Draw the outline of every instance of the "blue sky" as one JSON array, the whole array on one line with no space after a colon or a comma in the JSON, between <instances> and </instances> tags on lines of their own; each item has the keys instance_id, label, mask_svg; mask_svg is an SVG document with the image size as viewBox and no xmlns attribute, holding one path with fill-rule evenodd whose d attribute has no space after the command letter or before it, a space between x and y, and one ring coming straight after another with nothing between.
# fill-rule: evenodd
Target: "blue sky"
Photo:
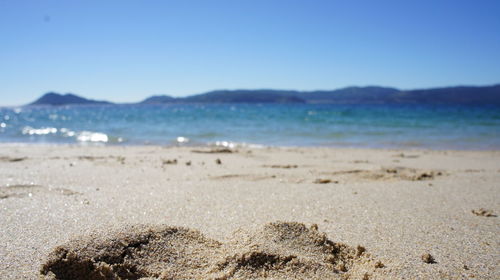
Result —
<instances>
[{"instance_id":1,"label":"blue sky","mask_svg":"<svg viewBox=\"0 0 500 280\"><path fill-rule=\"evenodd\" d=\"M46 1L0 0L0 104L7 105L23 104L31 101L47 91L72 92L86 97L120 102L137 101L154 94L182 96L218 89L259 88L296 89L300 90L331 89L354 85L373 85L392 86L405 89L460 85L486 85L500 83L500 1L442 1L438 0L420 1L333 1L297 0L159 1Z\"/></svg>"}]
</instances>

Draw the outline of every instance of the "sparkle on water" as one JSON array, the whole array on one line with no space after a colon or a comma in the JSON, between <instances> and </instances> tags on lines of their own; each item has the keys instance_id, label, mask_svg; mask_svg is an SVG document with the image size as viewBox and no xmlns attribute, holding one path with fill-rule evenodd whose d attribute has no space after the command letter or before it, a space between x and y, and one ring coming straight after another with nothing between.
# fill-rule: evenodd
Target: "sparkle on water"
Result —
<instances>
[{"instance_id":1,"label":"sparkle on water","mask_svg":"<svg viewBox=\"0 0 500 280\"><path fill-rule=\"evenodd\" d=\"M45 143L90 143L112 145L137 144L184 145L215 145L233 148L239 145L272 146L323 146L432 148L443 149L500 149L500 111L498 107L476 106L365 105L285 104L172 104L160 105L75 106L0 108L0 142Z\"/></svg>"}]
</instances>

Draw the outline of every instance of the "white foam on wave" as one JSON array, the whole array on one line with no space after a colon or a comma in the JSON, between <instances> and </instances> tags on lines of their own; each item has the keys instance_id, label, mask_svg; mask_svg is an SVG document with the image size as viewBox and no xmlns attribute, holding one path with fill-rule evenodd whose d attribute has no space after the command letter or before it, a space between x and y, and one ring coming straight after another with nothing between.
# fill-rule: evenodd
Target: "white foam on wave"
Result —
<instances>
[{"instance_id":1,"label":"white foam on wave","mask_svg":"<svg viewBox=\"0 0 500 280\"><path fill-rule=\"evenodd\" d=\"M238 148L238 147L243 148L265 148L265 145L247 143L243 142L239 142L223 141L217 141L208 145L213 145L219 147L223 147L231 149Z\"/></svg>"},{"instance_id":2,"label":"white foam on wave","mask_svg":"<svg viewBox=\"0 0 500 280\"><path fill-rule=\"evenodd\" d=\"M233 142L227 141L216 141L215 144L215 146L219 146L229 148L235 148L237 145L238 144Z\"/></svg>"},{"instance_id":3,"label":"white foam on wave","mask_svg":"<svg viewBox=\"0 0 500 280\"><path fill-rule=\"evenodd\" d=\"M190 140L189 138L181 136L180 136L176 138L176 142L180 144L188 143Z\"/></svg>"},{"instance_id":4,"label":"white foam on wave","mask_svg":"<svg viewBox=\"0 0 500 280\"><path fill-rule=\"evenodd\" d=\"M60 131L63 135L65 137L74 137L76 133L75 132L70 130L66 128L61 128Z\"/></svg>"},{"instance_id":5,"label":"white foam on wave","mask_svg":"<svg viewBox=\"0 0 500 280\"><path fill-rule=\"evenodd\" d=\"M87 131L83 131L79 133L78 132L77 140L81 142L101 142L105 143L109 141L109 139L107 135L103 133Z\"/></svg>"},{"instance_id":6,"label":"white foam on wave","mask_svg":"<svg viewBox=\"0 0 500 280\"><path fill-rule=\"evenodd\" d=\"M54 134L58 132L58 129L53 127L49 127L35 128L28 126L27 126L23 128L22 133L26 135L43 135Z\"/></svg>"}]
</instances>

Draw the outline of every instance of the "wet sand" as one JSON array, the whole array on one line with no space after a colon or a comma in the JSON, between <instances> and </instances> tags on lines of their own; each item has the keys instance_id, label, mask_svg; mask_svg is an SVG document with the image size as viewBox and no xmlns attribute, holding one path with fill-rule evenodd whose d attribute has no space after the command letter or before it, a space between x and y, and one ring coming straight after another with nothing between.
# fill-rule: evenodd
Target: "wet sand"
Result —
<instances>
[{"instance_id":1,"label":"wet sand","mask_svg":"<svg viewBox=\"0 0 500 280\"><path fill-rule=\"evenodd\" d=\"M0 145L0 279L68 279L108 278L217 279L500 279L500 265L500 156L500 151L447 151L308 148L221 149L197 148L169 148L153 146L120 147L43 146Z\"/></svg>"}]
</instances>

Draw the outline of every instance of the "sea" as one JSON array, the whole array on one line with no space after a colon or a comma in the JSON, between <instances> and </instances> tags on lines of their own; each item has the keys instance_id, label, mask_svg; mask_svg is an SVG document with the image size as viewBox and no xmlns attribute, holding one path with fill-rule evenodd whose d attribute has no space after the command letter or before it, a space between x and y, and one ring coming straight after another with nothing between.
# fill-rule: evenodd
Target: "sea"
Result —
<instances>
[{"instance_id":1,"label":"sea","mask_svg":"<svg viewBox=\"0 0 500 280\"><path fill-rule=\"evenodd\" d=\"M500 106L404 105L348 105L326 104L168 104L164 105L113 105L42 107L0 107L0 143L106 145L146 145L191 146L209 145L233 148L242 146L255 147L277 146L296 147L310 146L324 147L434 149L485 150L500 150Z\"/></svg>"}]
</instances>

